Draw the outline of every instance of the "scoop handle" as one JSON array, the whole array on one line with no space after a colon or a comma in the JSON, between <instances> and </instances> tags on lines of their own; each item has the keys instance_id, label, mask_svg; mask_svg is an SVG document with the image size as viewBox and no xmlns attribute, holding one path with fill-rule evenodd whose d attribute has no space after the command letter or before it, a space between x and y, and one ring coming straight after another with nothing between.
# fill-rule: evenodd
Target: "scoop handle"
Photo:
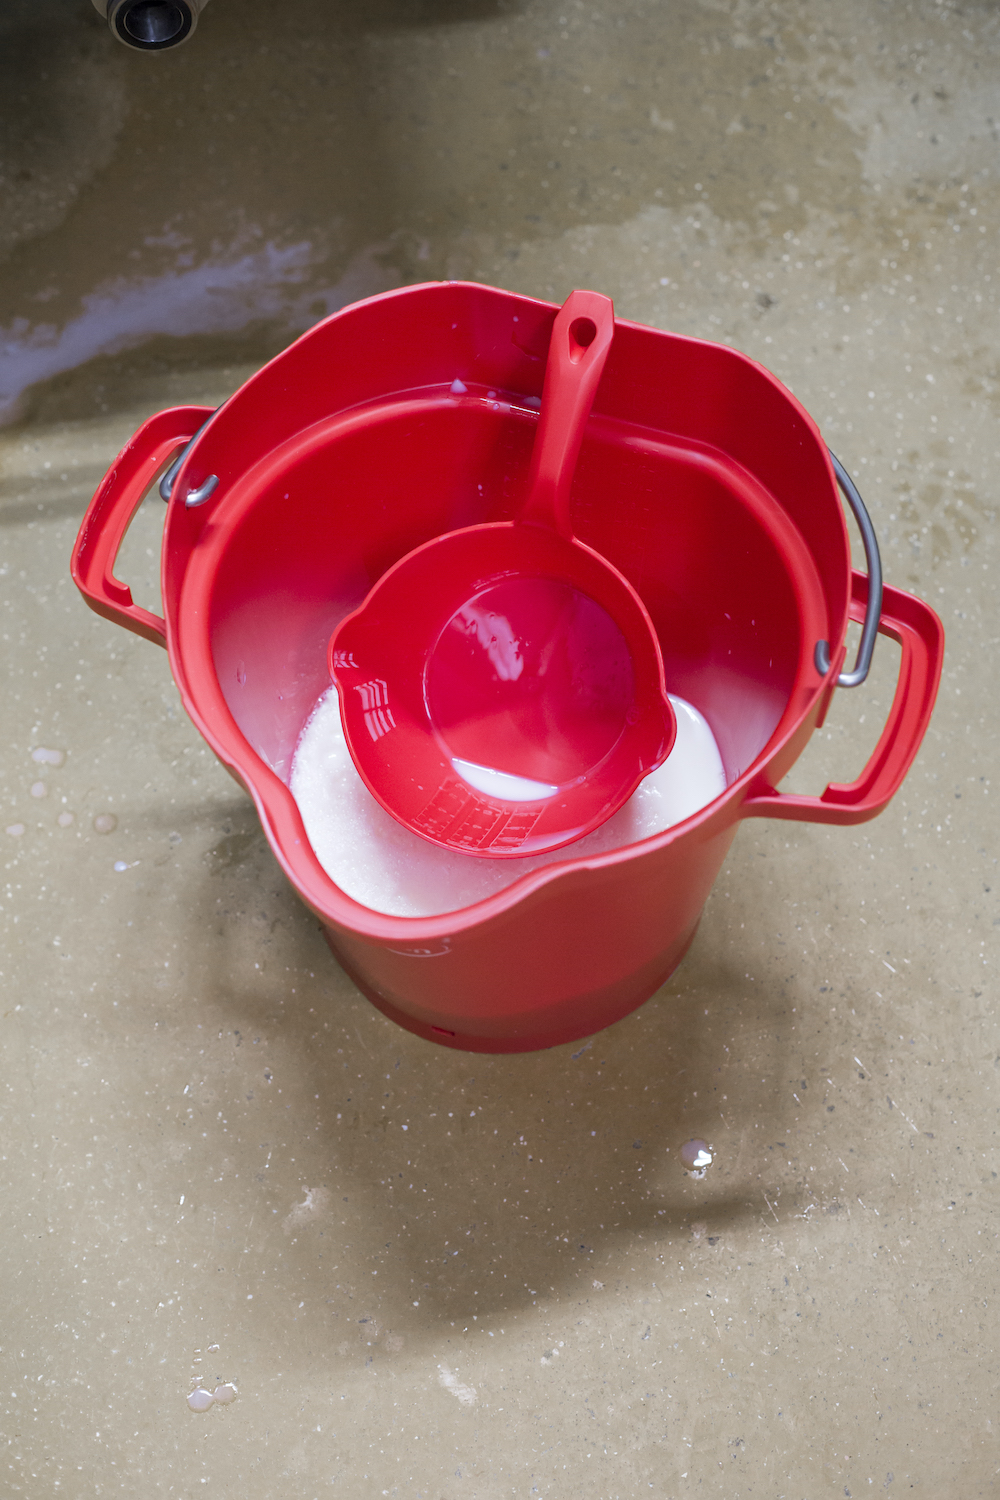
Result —
<instances>
[{"instance_id":1,"label":"scoop handle","mask_svg":"<svg viewBox=\"0 0 1000 1500\"><path fill-rule=\"evenodd\" d=\"M569 503L571 485L587 421L614 334L614 310L612 300L593 291L573 290L556 316L552 330L544 382L541 410L529 471L527 497L517 518L520 522L546 526L567 538L572 538Z\"/></svg>"}]
</instances>

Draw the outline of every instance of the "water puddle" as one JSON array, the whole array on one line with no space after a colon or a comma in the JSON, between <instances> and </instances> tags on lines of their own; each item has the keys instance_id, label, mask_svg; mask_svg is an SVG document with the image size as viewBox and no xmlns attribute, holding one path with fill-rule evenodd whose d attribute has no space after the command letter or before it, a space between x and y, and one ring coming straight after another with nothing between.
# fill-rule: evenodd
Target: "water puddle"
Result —
<instances>
[{"instance_id":1,"label":"water puddle","mask_svg":"<svg viewBox=\"0 0 1000 1500\"><path fill-rule=\"evenodd\" d=\"M374 247L358 252L336 283L324 284L320 257L309 240L283 246L270 241L254 249L236 246L193 265L191 251L180 248L173 265L160 274L107 280L82 297L79 311L61 326L20 317L0 329L0 424L18 419L27 388L73 369L101 355L115 354L138 346L157 335L181 337L240 333L256 324L267 323L293 336L351 302L398 284L398 275L378 258L386 247Z\"/></svg>"}]
</instances>

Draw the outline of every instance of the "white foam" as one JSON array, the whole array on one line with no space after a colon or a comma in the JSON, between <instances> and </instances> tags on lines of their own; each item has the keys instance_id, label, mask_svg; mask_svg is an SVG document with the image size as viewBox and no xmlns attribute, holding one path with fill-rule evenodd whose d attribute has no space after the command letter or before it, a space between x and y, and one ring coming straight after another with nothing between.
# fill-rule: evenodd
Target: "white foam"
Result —
<instances>
[{"instance_id":1,"label":"white foam","mask_svg":"<svg viewBox=\"0 0 1000 1500\"><path fill-rule=\"evenodd\" d=\"M452 767L465 782L486 795L509 801L524 802L538 801L552 797L559 791L559 787L509 773L455 757L451 761Z\"/></svg>"},{"instance_id":2,"label":"white foam","mask_svg":"<svg viewBox=\"0 0 1000 1500\"><path fill-rule=\"evenodd\" d=\"M320 698L298 741L289 782L314 851L327 874L347 895L374 910L390 915L429 916L462 909L511 885L524 874L561 860L608 852L659 833L690 816L725 791L726 779L721 757L707 721L691 704L671 694L678 727L676 744L664 765L647 776L625 806L593 833L560 850L529 858L487 859L441 849L401 826L378 804L357 774L344 737L336 688L332 686Z\"/></svg>"},{"instance_id":3,"label":"white foam","mask_svg":"<svg viewBox=\"0 0 1000 1500\"><path fill-rule=\"evenodd\" d=\"M454 1372L443 1364L438 1364L438 1379L443 1388L452 1393L463 1406L474 1406L477 1401L477 1392L475 1387L462 1383Z\"/></svg>"}]
</instances>

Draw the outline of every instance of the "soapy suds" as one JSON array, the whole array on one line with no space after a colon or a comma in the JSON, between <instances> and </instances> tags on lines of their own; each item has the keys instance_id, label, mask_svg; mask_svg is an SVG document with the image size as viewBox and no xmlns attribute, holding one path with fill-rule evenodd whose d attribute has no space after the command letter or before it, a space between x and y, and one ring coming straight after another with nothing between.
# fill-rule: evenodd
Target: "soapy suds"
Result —
<instances>
[{"instance_id":1,"label":"soapy suds","mask_svg":"<svg viewBox=\"0 0 1000 1500\"><path fill-rule=\"evenodd\" d=\"M446 850L430 843L397 823L370 794L354 767L343 735L337 690L332 686L319 700L300 737L293 760L290 785L315 854L331 879L350 897L376 911L399 916L430 916L461 909L506 888L526 873L565 859L605 853L659 833L695 813L725 790L726 776L715 740L704 717L686 700L670 695L679 726L675 746L663 766L648 775L624 807L591 834L562 849L525 859L484 859Z\"/></svg>"},{"instance_id":2,"label":"soapy suds","mask_svg":"<svg viewBox=\"0 0 1000 1500\"><path fill-rule=\"evenodd\" d=\"M324 1187L311 1188L302 1187L304 1198L302 1202L294 1205L283 1221L283 1228L287 1234L320 1218L329 1211L331 1200L330 1191Z\"/></svg>"},{"instance_id":3,"label":"soapy suds","mask_svg":"<svg viewBox=\"0 0 1000 1500\"><path fill-rule=\"evenodd\" d=\"M459 1403L465 1406L475 1405L477 1401L477 1393L476 1388L462 1383L454 1372L443 1364L438 1364L438 1378L441 1386L455 1396Z\"/></svg>"},{"instance_id":4,"label":"soapy suds","mask_svg":"<svg viewBox=\"0 0 1000 1500\"><path fill-rule=\"evenodd\" d=\"M469 785L487 796L520 802L538 801L555 795L559 789L557 785L553 785L510 774L453 756L451 763L458 776Z\"/></svg>"},{"instance_id":5,"label":"soapy suds","mask_svg":"<svg viewBox=\"0 0 1000 1500\"><path fill-rule=\"evenodd\" d=\"M216 1404L227 1405L234 1401L238 1395L238 1391L234 1384L229 1382L215 1386L214 1392L200 1386L190 1392L186 1398L188 1406L192 1411L200 1413L208 1410Z\"/></svg>"}]
</instances>

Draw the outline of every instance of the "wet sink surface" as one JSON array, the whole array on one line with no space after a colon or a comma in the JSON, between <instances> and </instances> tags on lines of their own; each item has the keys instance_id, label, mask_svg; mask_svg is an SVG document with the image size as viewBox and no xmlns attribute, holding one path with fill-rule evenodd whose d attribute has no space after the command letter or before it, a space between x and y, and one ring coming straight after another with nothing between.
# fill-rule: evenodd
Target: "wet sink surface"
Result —
<instances>
[{"instance_id":1,"label":"wet sink surface","mask_svg":"<svg viewBox=\"0 0 1000 1500\"><path fill-rule=\"evenodd\" d=\"M995 111L1000 31L991 5L725 4L591 6L535 0L295 5L212 0L187 48L153 59L117 47L85 0L23 0L0 19L4 115L0 194L0 505L5 703L2 783L3 1146L7 1491L14 1495L172 1494L422 1496L883 1493L991 1495L999 1460L989 1406L997 1220L995 699L998 202ZM428 1046L377 1015L340 970L271 856L253 812L183 716L164 653L86 612L67 574L71 542L95 484L138 423L163 405L219 402L268 356L326 311L391 285L452 276L559 300L576 284L610 293L621 315L743 348L791 385L857 479L879 530L887 581L928 598L943 615L950 643L938 713L905 789L879 821L853 830L757 821L742 828L686 962L641 1012L589 1041L529 1057L475 1057ZM868 685L842 694L788 785L803 792L854 776L876 740L893 692L897 655L882 641ZM161 501L146 501L118 565L139 601L155 608Z\"/></svg>"}]
</instances>

